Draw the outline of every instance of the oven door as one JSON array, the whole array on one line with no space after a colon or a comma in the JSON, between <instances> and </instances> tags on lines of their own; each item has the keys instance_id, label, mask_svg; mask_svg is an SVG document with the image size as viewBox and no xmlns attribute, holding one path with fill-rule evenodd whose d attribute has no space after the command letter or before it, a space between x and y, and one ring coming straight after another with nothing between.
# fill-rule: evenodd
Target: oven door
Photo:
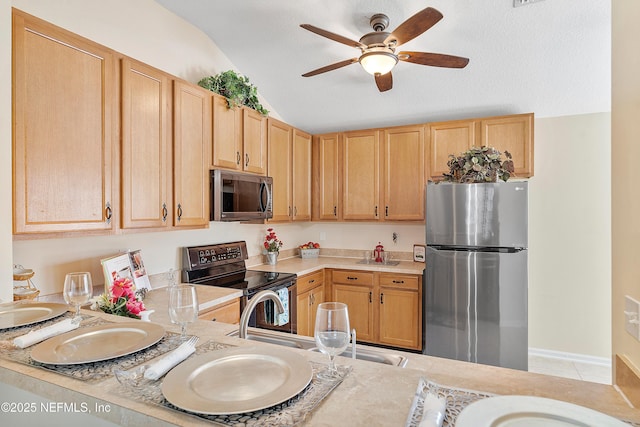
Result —
<instances>
[{"instance_id":1,"label":"oven door","mask_svg":"<svg viewBox=\"0 0 640 427\"><path fill-rule=\"evenodd\" d=\"M267 300L258 304L252 316L250 317L249 326L265 329L285 332L294 334L297 333L297 287L295 281L289 281L278 286L271 288L265 288L279 293L281 289L287 289L287 298L284 298L283 304L285 305L286 313L286 317L278 319L276 312L275 302ZM277 324L280 319L289 321L280 325Z\"/></svg>"}]
</instances>

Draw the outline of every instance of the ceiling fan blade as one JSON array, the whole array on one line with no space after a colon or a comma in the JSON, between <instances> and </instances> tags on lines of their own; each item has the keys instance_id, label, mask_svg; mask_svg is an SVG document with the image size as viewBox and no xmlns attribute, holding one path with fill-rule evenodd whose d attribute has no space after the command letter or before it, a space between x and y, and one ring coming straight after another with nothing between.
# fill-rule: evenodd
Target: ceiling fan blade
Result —
<instances>
[{"instance_id":1,"label":"ceiling fan blade","mask_svg":"<svg viewBox=\"0 0 640 427\"><path fill-rule=\"evenodd\" d=\"M396 46L403 44L423 33L434 25L444 17L438 10L428 7L414 15L405 21L389 35L385 41L386 44L393 40L397 40Z\"/></svg>"},{"instance_id":2,"label":"ceiling fan blade","mask_svg":"<svg viewBox=\"0 0 640 427\"><path fill-rule=\"evenodd\" d=\"M352 64L358 62L358 58L354 58L346 60L340 62L325 66L301 75L304 77L309 77L313 76L330 71Z\"/></svg>"},{"instance_id":3,"label":"ceiling fan blade","mask_svg":"<svg viewBox=\"0 0 640 427\"><path fill-rule=\"evenodd\" d=\"M352 40L342 36L314 26L309 24L301 24L300 27L317 34L330 39L346 45L358 48L366 48L367 46L357 41Z\"/></svg>"},{"instance_id":4,"label":"ceiling fan blade","mask_svg":"<svg viewBox=\"0 0 640 427\"><path fill-rule=\"evenodd\" d=\"M393 84L392 74L393 73L389 72L383 75L379 74L375 74L375 81L378 88L380 92L384 92L389 90L392 88Z\"/></svg>"},{"instance_id":5,"label":"ceiling fan blade","mask_svg":"<svg viewBox=\"0 0 640 427\"><path fill-rule=\"evenodd\" d=\"M468 58L461 57L450 55L434 53L418 52L404 51L397 54L399 60L418 64L432 66L448 68L463 68L468 64L469 60Z\"/></svg>"}]
</instances>

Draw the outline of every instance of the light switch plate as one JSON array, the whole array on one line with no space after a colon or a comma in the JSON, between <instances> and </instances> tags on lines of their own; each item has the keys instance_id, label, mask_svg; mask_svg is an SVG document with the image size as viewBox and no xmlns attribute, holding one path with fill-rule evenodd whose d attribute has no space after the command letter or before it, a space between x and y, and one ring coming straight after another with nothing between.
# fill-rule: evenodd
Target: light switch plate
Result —
<instances>
[{"instance_id":1,"label":"light switch plate","mask_svg":"<svg viewBox=\"0 0 640 427\"><path fill-rule=\"evenodd\" d=\"M625 296L625 306L624 310L625 320L625 328L628 333L632 335L635 339L640 340L640 302L629 296Z\"/></svg>"}]
</instances>

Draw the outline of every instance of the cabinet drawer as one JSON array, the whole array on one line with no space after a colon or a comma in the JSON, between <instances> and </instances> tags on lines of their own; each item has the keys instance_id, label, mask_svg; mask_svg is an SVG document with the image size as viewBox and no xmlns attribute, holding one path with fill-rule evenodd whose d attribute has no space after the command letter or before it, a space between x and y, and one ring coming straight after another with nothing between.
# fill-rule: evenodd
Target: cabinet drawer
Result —
<instances>
[{"instance_id":1,"label":"cabinet drawer","mask_svg":"<svg viewBox=\"0 0 640 427\"><path fill-rule=\"evenodd\" d=\"M297 278L297 293L300 294L305 292L318 286L323 284L324 278L324 274L323 270L321 270L316 272L301 276Z\"/></svg>"},{"instance_id":2,"label":"cabinet drawer","mask_svg":"<svg viewBox=\"0 0 640 427\"><path fill-rule=\"evenodd\" d=\"M382 273L379 278L379 282L380 286L391 287L395 287L399 288L406 289L418 290L419 284L419 277L414 275L408 275L394 274Z\"/></svg>"},{"instance_id":3,"label":"cabinet drawer","mask_svg":"<svg viewBox=\"0 0 640 427\"><path fill-rule=\"evenodd\" d=\"M332 274L332 279L333 283L352 284L362 285L373 286L373 280L374 274L371 272L356 271L334 270Z\"/></svg>"},{"instance_id":4,"label":"cabinet drawer","mask_svg":"<svg viewBox=\"0 0 640 427\"><path fill-rule=\"evenodd\" d=\"M200 314L198 317L201 320L205 320L218 321L223 323L238 324L240 317L240 299L236 299L225 303L221 304L214 307L210 310Z\"/></svg>"}]
</instances>

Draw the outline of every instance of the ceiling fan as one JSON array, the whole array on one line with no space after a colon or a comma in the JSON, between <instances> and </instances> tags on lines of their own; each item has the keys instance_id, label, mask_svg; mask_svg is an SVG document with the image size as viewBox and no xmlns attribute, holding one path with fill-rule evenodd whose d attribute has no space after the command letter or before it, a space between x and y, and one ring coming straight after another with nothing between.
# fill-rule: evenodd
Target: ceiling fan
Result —
<instances>
[{"instance_id":1,"label":"ceiling fan","mask_svg":"<svg viewBox=\"0 0 640 427\"><path fill-rule=\"evenodd\" d=\"M360 57L345 60L316 69L301 75L306 78L337 69L354 63L359 62L366 71L374 76L376 84L380 92L390 90L393 84L391 71L399 61L409 62L422 65L450 68L464 68L469 62L468 58L436 53L405 51L394 53L397 47L413 39L428 30L443 18L442 14L434 8L428 7L406 20L394 31L390 33L385 31L389 23L389 18L383 14L376 14L371 17L370 24L374 31L366 34L356 41L322 29L309 24L300 24L302 28L340 43L361 49Z\"/></svg>"}]
</instances>

